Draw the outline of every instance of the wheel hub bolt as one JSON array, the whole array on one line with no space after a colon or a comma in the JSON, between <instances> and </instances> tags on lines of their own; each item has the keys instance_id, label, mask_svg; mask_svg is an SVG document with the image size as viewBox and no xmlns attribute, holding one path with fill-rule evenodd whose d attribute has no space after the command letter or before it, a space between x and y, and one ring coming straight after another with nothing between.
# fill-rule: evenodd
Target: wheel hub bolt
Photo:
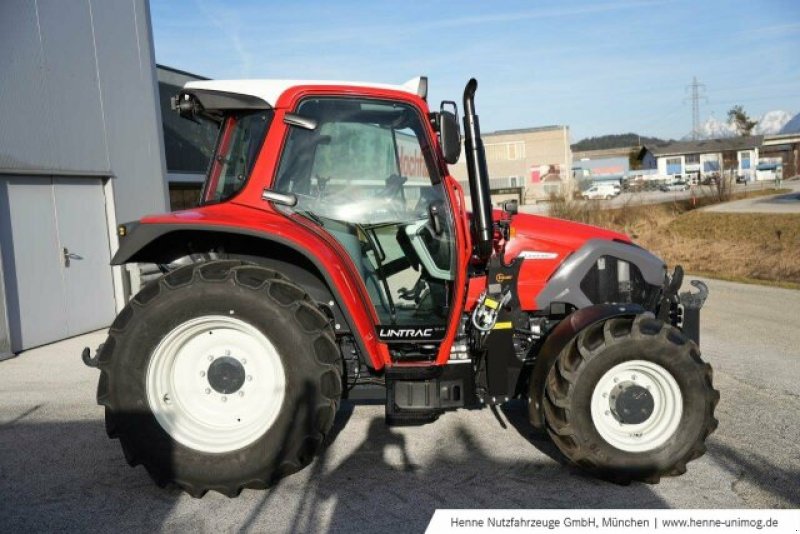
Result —
<instances>
[{"instance_id":1,"label":"wheel hub bolt","mask_svg":"<svg viewBox=\"0 0 800 534\"><path fill-rule=\"evenodd\" d=\"M222 396L221 399L222 402L227 402L227 398L226 396Z\"/></svg>"},{"instance_id":2,"label":"wheel hub bolt","mask_svg":"<svg viewBox=\"0 0 800 534\"><path fill-rule=\"evenodd\" d=\"M163 400L166 404L170 404L171 400L169 394L165 394L163 397Z\"/></svg>"},{"instance_id":3,"label":"wheel hub bolt","mask_svg":"<svg viewBox=\"0 0 800 534\"><path fill-rule=\"evenodd\" d=\"M208 357L208 361L212 361L214 360L214 356L213 355L209 355Z\"/></svg>"},{"instance_id":4,"label":"wheel hub bolt","mask_svg":"<svg viewBox=\"0 0 800 534\"><path fill-rule=\"evenodd\" d=\"M248 375L247 378L248 381L252 381L253 379L252 375Z\"/></svg>"},{"instance_id":5,"label":"wheel hub bolt","mask_svg":"<svg viewBox=\"0 0 800 534\"><path fill-rule=\"evenodd\" d=\"M210 394L211 392L210 388L206 388L205 391L206 394Z\"/></svg>"},{"instance_id":6,"label":"wheel hub bolt","mask_svg":"<svg viewBox=\"0 0 800 534\"><path fill-rule=\"evenodd\" d=\"M200 377L205 377L206 374L205 371L200 371Z\"/></svg>"},{"instance_id":7,"label":"wheel hub bolt","mask_svg":"<svg viewBox=\"0 0 800 534\"><path fill-rule=\"evenodd\" d=\"M241 361L242 364L245 365L247 364L247 360L243 358Z\"/></svg>"},{"instance_id":8,"label":"wheel hub bolt","mask_svg":"<svg viewBox=\"0 0 800 534\"><path fill-rule=\"evenodd\" d=\"M245 391L240 390L238 393L240 397L243 397L245 393L243 392Z\"/></svg>"}]
</instances>

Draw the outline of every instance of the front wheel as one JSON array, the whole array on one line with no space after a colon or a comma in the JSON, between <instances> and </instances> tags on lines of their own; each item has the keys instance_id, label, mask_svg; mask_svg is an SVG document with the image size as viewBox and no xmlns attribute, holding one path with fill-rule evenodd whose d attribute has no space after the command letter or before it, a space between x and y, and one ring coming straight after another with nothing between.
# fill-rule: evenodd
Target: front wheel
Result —
<instances>
[{"instance_id":1,"label":"front wheel","mask_svg":"<svg viewBox=\"0 0 800 534\"><path fill-rule=\"evenodd\" d=\"M656 482L663 476L674 476L685 472L687 463L705 453L704 440L718 425L713 413L720 394L713 388L711 367L702 361L696 345L675 328L653 318L649 314L626 318L613 318L588 327L566 346L549 372L545 386L544 412L549 434L562 453L574 463L601 477L622 483L634 481Z\"/></svg>"},{"instance_id":2,"label":"front wheel","mask_svg":"<svg viewBox=\"0 0 800 534\"><path fill-rule=\"evenodd\" d=\"M339 354L329 322L302 290L275 271L237 261L214 261L181 267L144 288L118 316L98 357L101 372L97 402L105 407L108 436L119 439L129 464L142 464L159 485L174 483L196 497L212 489L232 497L245 488L262 488L308 464L320 448L325 435L331 427L341 394Z\"/></svg>"}]
</instances>

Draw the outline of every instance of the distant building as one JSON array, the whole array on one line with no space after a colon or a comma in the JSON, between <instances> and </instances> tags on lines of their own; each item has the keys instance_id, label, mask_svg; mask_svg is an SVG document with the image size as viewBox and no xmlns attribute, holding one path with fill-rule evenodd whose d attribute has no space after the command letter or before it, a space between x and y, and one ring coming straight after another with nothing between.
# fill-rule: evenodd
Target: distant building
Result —
<instances>
[{"instance_id":1,"label":"distant building","mask_svg":"<svg viewBox=\"0 0 800 534\"><path fill-rule=\"evenodd\" d=\"M212 122L204 121L194 122L181 117L171 109L170 99L178 93L186 82L209 79L204 77L162 65L156 66L163 131L166 166L171 210L187 209L196 205L200 197L200 193L210 159L213 153L218 129Z\"/></svg>"},{"instance_id":2,"label":"distant building","mask_svg":"<svg viewBox=\"0 0 800 534\"><path fill-rule=\"evenodd\" d=\"M638 157L644 168L656 169L658 176L682 177L688 180L703 180L704 178L717 177L723 172L733 171L735 175L750 180L755 180L755 170L759 161L759 150L762 144L763 136L744 136L719 139L674 142L661 145L643 146Z\"/></svg>"},{"instance_id":3,"label":"distant building","mask_svg":"<svg viewBox=\"0 0 800 534\"><path fill-rule=\"evenodd\" d=\"M776 165L780 167L780 172L783 178L787 178L800 174L800 131L793 133L782 133L765 136L760 151L760 157L759 164L762 168Z\"/></svg>"},{"instance_id":4,"label":"distant building","mask_svg":"<svg viewBox=\"0 0 800 534\"><path fill-rule=\"evenodd\" d=\"M553 193L566 193L574 187L571 177L572 159L569 138L569 126L545 126L539 127L482 133L482 137L485 148L491 188L495 190L510 188L523 188L525 200L542 199ZM453 176L465 185L465 192L469 191L466 186L467 176L465 159L463 156L457 164L449 166Z\"/></svg>"},{"instance_id":5,"label":"distant building","mask_svg":"<svg viewBox=\"0 0 800 534\"><path fill-rule=\"evenodd\" d=\"M573 158L572 173L573 177L583 189L587 188L590 184L600 182L621 182L630 173L630 152L638 153L640 147L622 147L618 148L573 152Z\"/></svg>"}]
</instances>

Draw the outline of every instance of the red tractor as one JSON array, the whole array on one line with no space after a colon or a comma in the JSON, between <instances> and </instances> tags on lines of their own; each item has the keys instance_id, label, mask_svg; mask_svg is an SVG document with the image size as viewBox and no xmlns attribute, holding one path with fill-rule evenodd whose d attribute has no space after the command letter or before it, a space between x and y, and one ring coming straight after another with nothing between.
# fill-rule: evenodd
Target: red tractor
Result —
<instances>
[{"instance_id":1,"label":"red tractor","mask_svg":"<svg viewBox=\"0 0 800 534\"><path fill-rule=\"evenodd\" d=\"M447 170L462 154L462 138L456 104L448 101L431 113L426 102L427 80L421 77L401 86L339 82L265 81L204 81L187 83L172 105L186 119L214 121L220 132L198 207L119 226L120 245L112 263L157 263L164 275L145 286L118 315L96 356L83 359L101 370L97 399L104 406L108 435L119 440L130 465L142 464L159 485L174 483L196 497L211 489L233 497L244 488L263 488L309 464L320 449L341 401L360 389L380 388L389 425L429 424L446 410L498 405L516 397L528 400L530 424L547 431L566 458L596 475L622 483L684 473L687 463L705 453L704 440L717 427L712 372L698 352L699 312L706 291L678 293L683 277L679 267L670 275L663 261L616 232L546 217L518 214L515 201L493 209L474 96L478 83L471 79L464 92L463 143L469 179L470 210L461 186Z\"/></svg>"}]
</instances>

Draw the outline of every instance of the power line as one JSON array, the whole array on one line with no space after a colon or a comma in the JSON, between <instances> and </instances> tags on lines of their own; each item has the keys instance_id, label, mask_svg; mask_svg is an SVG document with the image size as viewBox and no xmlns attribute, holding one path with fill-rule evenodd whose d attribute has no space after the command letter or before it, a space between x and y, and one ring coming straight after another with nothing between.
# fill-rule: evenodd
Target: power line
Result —
<instances>
[{"instance_id":1,"label":"power line","mask_svg":"<svg viewBox=\"0 0 800 534\"><path fill-rule=\"evenodd\" d=\"M690 98L692 102L692 139L697 140L699 136L700 124L700 99L703 99L707 104L708 100L703 93L705 90L705 85L698 82L695 75L693 81L690 85L686 86L686 90L691 90L691 94Z\"/></svg>"}]
</instances>

